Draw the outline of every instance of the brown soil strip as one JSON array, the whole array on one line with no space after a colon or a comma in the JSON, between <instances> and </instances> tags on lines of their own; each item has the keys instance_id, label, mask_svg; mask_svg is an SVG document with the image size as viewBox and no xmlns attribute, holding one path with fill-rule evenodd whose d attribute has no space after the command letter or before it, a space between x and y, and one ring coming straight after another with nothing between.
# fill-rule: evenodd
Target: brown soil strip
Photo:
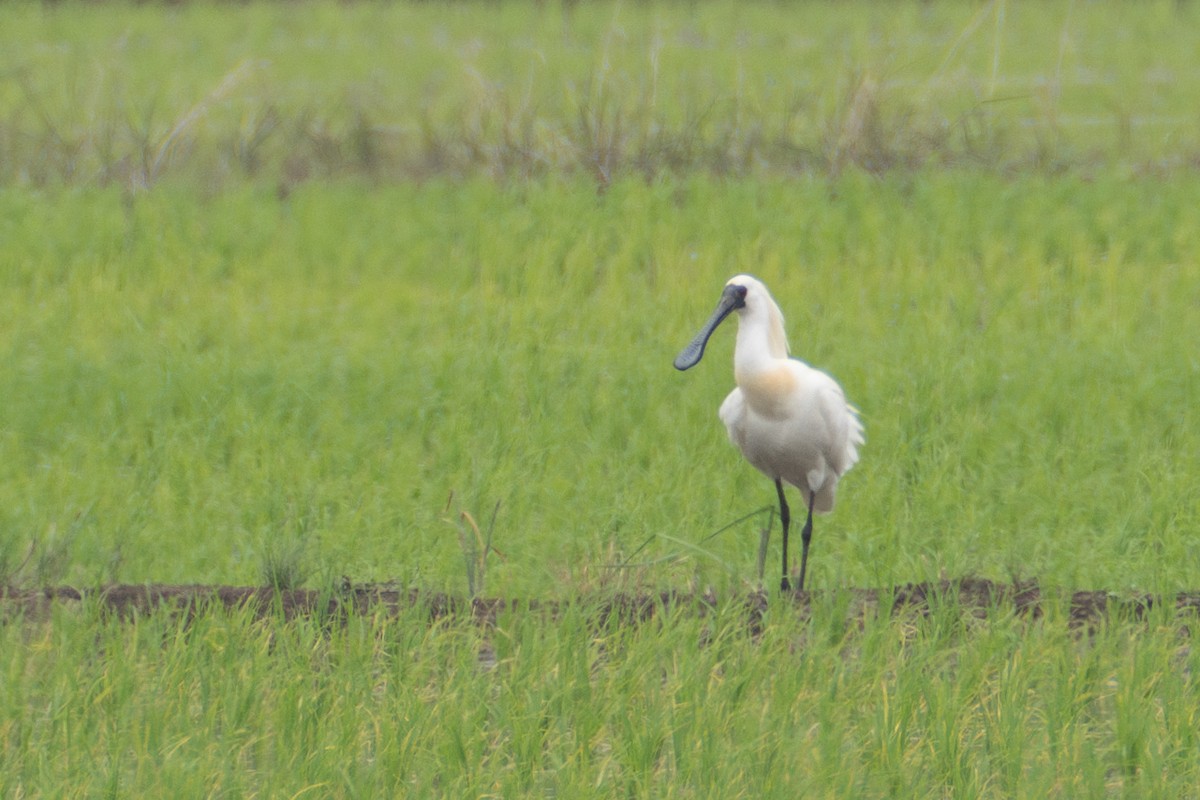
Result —
<instances>
[{"instance_id":1,"label":"brown soil strip","mask_svg":"<svg viewBox=\"0 0 1200 800\"><path fill-rule=\"evenodd\" d=\"M166 606L189 616L207 608L248 609L257 616L314 617L334 620L349 614L383 613L387 615L422 607L431 621L449 617L469 616L480 624L494 624L502 614L543 613L554 618L570 600L466 599L446 594L397 589L386 585L348 585L334 591L202 585L117 585L92 590L58 587L35 590L0 589L0 620L46 620L54 604L77 605L92 603L122 619L131 619ZM966 613L981 620L996 614L1016 614L1034 619L1043 616L1043 593L1035 581L1004 584L977 578L965 578L954 581L908 584L890 590L850 589L849 616L861 618L890 599L892 614L907 612L924 615L935 605L956 604ZM587 601L596 608L597 623L637 624L673 608L691 609L701 615L716 609L720 603L737 603L746 609L748 626L758 631L768 605L780 600L774 593L756 592L721 600L711 593L699 596L671 592L617 595ZM1092 628L1109 617L1140 619L1157 606L1170 602L1180 617L1200 615L1200 592L1181 592L1172 599L1148 595L1124 596L1105 591L1075 591L1069 599L1069 620L1072 628ZM806 617L812 612L812 601L819 593L796 592L784 599Z\"/></svg>"}]
</instances>

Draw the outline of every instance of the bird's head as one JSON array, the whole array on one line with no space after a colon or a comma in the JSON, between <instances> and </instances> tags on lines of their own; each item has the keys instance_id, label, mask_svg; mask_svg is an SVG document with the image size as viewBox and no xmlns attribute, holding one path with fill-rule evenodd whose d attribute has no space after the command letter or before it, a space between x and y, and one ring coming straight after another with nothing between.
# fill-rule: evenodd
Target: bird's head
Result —
<instances>
[{"instance_id":1,"label":"bird's head","mask_svg":"<svg viewBox=\"0 0 1200 800\"><path fill-rule=\"evenodd\" d=\"M696 365L701 360L708 340L713 332L728 315L734 311L743 312L757 303L760 296L770 297L765 287L760 281L748 275L737 275L727 281L717 305L712 315L694 338L674 360L675 368L682 371Z\"/></svg>"}]
</instances>

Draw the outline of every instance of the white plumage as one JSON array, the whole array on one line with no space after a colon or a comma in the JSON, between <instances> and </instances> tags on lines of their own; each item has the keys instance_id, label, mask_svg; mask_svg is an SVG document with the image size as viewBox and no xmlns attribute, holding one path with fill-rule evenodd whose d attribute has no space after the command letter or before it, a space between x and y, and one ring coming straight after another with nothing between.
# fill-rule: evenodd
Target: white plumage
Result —
<instances>
[{"instance_id":1,"label":"white plumage","mask_svg":"<svg viewBox=\"0 0 1200 800\"><path fill-rule=\"evenodd\" d=\"M802 560L798 587L803 590L813 513L828 513L834 506L838 481L858 460L858 446L864 444L863 429L855 409L847 403L841 387L827 374L789 356L782 313L764 285L752 276L738 275L728 280L715 313L675 361L676 369L685 370L699 362L708 339L724 318L736 310L739 322L734 357L735 388L723 402L718 413L732 440L752 465L776 483L783 526L783 590L790 589L787 553L789 514L782 481L800 489L809 513L802 534Z\"/></svg>"}]
</instances>

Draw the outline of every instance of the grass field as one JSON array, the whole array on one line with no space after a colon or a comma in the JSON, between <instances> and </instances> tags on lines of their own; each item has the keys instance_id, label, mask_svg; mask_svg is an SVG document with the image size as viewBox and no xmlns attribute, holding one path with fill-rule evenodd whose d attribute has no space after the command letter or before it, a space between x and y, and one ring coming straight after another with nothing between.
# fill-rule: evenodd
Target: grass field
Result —
<instances>
[{"instance_id":1,"label":"grass field","mask_svg":"<svg viewBox=\"0 0 1200 800\"><path fill-rule=\"evenodd\" d=\"M966 624L953 607L935 608L931 618L870 619L863 630L847 631L837 602L820 602L810 622L801 622L786 603L770 610L761 637L752 639L737 613L702 620L685 609L653 625L594 627L582 607L553 623L529 613L501 619L492 633L463 622L430 627L422 617L357 618L328 630L313 622L255 623L246 615L203 614L188 626L159 614L128 624L90 614L61 613L42 627L2 626L5 679L0 685L5 764L0 783L7 796L336 797L422 796L847 797L1190 797L1197 790L1197 657L1166 618L1143 624L1116 623L1081 641L1054 612L1035 625L1004 614Z\"/></svg>"},{"instance_id":2,"label":"grass field","mask_svg":"<svg viewBox=\"0 0 1200 800\"><path fill-rule=\"evenodd\" d=\"M1191 176L1153 181L1004 178L934 173L882 181L847 177L833 187L823 182L624 182L599 199L587 183L504 187L482 182L377 188L313 184L283 201L254 187L206 198L170 189L126 199L116 189L10 194L6 201L3 379L7 408L0 489L10 567L33 540L44 582L254 582L279 548L299 548L313 578L388 579L462 589L458 513L466 510L485 528L497 503L489 581L496 591L567 593L610 577L612 563L683 557L646 568L651 584L752 582L760 517L706 539L725 524L773 502L773 488L730 447L714 411L731 384L732 331L722 331L701 368L678 375L669 362L710 310L726 276L748 269L762 276L789 313L795 352L833 371L865 414L869 442L834 515L818 522L814 586L879 585L974 572L1003 579L1015 574L1070 588L1174 589L1200 585L1194 458L1200 435L1191 421L1200 372L1190 340L1200 325L1200 224Z\"/></svg>"},{"instance_id":3,"label":"grass field","mask_svg":"<svg viewBox=\"0 0 1200 800\"><path fill-rule=\"evenodd\" d=\"M567 173L606 182L624 175L778 176L956 166L974 169L1052 171L1117 163L1134 172L1195 168L1200 155L1200 85L1193 32L1199 16L1191 3L992 2L976 6L956 3L805 3L794 7L722 1L697 3L249 3L232 10L226 4L186 3L166 10L156 5L14 3L3 9L6 43L0 64L0 180L38 185L113 183L138 187L174 180L210 192L247 178L289 186L314 178L346 177L389 181L472 175L511 179Z\"/></svg>"},{"instance_id":4,"label":"grass field","mask_svg":"<svg viewBox=\"0 0 1200 800\"><path fill-rule=\"evenodd\" d=\"M1199 795L1197 657L1168 611L1073 633L1052 601L1040 620L997 611L981 621L946 600L924 617L882 611L847 626L847 590L967 575L1036 579L1045 587L1168 594L1200 588L1196 331L1200 329L1200 69L1191 4L732 4L278 4L153 6L4 4L0 16L0 586L211 583L335 586L345 578L457 593L573 600L563 615L504 614L493 628L411 614L289 621L219 610L113 619L86 602L25 623L0 616L0 796L532 796L1187 797ZM813 538L811 615L773 603L756 635L731 603L706 616L684 605L640 626L596 623L595 607L615 590L713 590L728 598L757 586L756 549L775 491L728 443L715 411L732 384L732 329L718 331L701 366L679 375L670 362L711 311L725 278L755 272L784 308L794 354L834 373L865 417L868 444ZM766 583L777 581L777 530Z\"/></svg>"}]
</instances>

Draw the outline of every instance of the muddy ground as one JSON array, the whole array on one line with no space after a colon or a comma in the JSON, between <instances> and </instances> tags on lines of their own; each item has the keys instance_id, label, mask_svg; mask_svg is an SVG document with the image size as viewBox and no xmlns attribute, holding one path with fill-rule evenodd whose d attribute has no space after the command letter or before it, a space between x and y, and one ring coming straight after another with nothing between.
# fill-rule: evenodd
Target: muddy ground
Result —
<instances>
[{"instance_id":1,"label":"muddy ground","mask_svg":"<svg viewBox=\"0 0 1200 800\"><path fill-rule=\"evenodd\" d=\"M246 608L257 616L314 617L333 620L352 612L393 614L422 607L431 622L445 617L468 616L484 626L493 624L506 613L539 613L554 617L570 600L549 601L530 599L468 598L377 584L355 585L345 582L339 588L326 590L200 585L117 585L94 589L55 587L37 590L0 588L0 619L47 619L54 605L95 606L122 619L131 619L165 606L189 616L214 605L232 609ZM925 614L935 604L955 603L964 613L981 620L996 614L1015 614L1038 620L1043 614L1044 594L1036 582L998 583L975 577L934 583L908 584L891 589L849 589L845 611L850 619L859 619L890 604L892 614L908 613ZM618 621L629 624L647 621L666 610L681 607L703 615L731 602L744 608L750 628L758 628L767 605L781 601L777 594L761 591L721 598L713 594L694 595L671 592L615 595L581 600L594 608L598 622ZM1101 590L1054 594L1055 601L1069 603L1069 626L1090 628L1111 617L1139 619L1164 602L1173 606L1181 623L1200 616L1200 591L1182 592L1174 596L1124 595ZM822 589L814 592L794 592L783 598L802 614L811 614L813 601L821 599Z\"/></svg>"}]
</instances>

